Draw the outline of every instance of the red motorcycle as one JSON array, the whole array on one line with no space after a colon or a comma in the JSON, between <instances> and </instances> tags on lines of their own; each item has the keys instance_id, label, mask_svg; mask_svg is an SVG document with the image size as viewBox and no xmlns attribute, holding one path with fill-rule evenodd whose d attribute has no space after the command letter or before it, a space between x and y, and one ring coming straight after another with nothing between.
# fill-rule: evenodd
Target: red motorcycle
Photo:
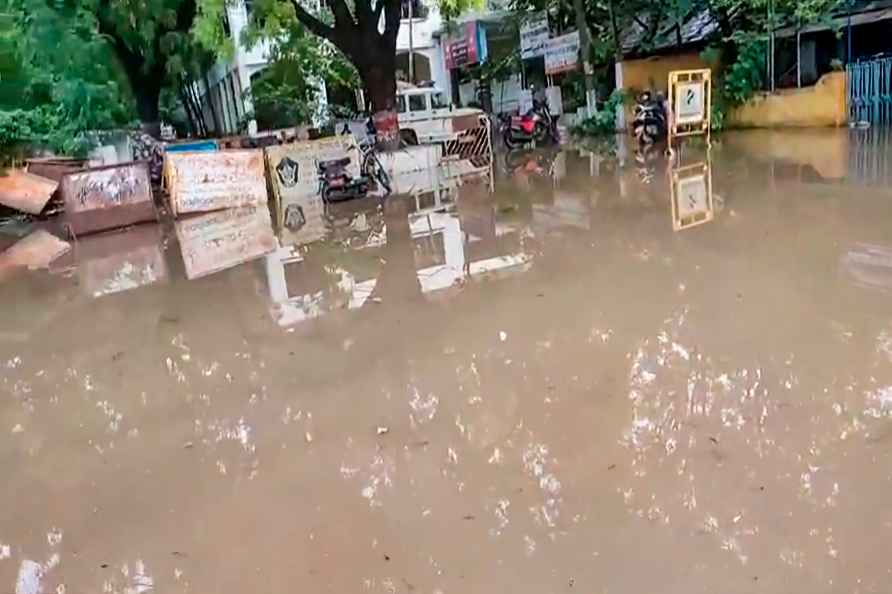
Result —
<instances>
[{"instance_id":1,"label":"red motorcycle","mask_svg":"<svg viewBox=\"0 0 892 594\"><path fill-rule=\"evenodd\" d=\"M501 132L503 140L507 148L511 149L534 142L538 145L557 141L557 135L556 122L552 116L546 102L533 98L533 108L527 114L520 116L502 116Z\"/></svg>"}]
</instances>

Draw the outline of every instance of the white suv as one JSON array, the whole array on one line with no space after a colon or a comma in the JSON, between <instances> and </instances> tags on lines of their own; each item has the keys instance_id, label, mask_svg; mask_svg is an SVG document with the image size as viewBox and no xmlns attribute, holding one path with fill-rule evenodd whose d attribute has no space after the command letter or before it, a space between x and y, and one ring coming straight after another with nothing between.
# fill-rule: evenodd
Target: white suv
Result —
<instances>
[{"instance_id":1,"label":"white suv","mask_svg":"<svg viewBox=\"0 0 892 594\"><path fill-rule=\"evenodd\" d=\"M481 118L484 114L483 110L472 108L454 108L441 90L431 87L405 87L398 89L396 98L399 124L401 135L408 144L429 143L437 143L457 140L460 133L481 126Z\"/></svg>"}]
</instances>

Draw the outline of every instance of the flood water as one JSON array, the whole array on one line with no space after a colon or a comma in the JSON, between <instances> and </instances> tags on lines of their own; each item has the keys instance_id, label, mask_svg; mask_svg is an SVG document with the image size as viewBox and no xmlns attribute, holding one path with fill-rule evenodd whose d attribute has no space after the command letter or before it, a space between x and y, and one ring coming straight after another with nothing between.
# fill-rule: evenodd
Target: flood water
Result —
<instances>
[{"instance_id":1,"label":"flood water","mask_svg":"<svg viewBox=\"0 0 892 594\"><path fill-rule=\"evenodd\" d=\"M338 204L327 211L310 202L275 213L233 213L167 231L150 226L94 241L87 237L45 271L10 274L0 282L0 588L2 594L196 592L552 593L887 592L892 567L886 547L892 534L892 203L888 141L867 143L844 132L726 134L709 152L685 151L682 171L668 171L662 158L641 167L633 156L571 150L514 155L506 172L501 154L492 195L485 180L405 181L406 195ZM237 263L268 250L271 222L281 246L272 254Z\"/></svg>"}]
</instances>

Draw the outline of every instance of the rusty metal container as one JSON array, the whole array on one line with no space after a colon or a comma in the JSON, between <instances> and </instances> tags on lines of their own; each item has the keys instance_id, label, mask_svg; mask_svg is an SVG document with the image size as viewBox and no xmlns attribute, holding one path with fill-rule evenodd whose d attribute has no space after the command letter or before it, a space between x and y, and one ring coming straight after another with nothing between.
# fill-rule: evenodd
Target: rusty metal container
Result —
<instances>
[{"instance_id":1,"label":"rusty metal container","mask_svg":"<svg viewBox=\"0 0 892 594\"><path fill-rule=\"evenodd\" d=\"M266 205L268 198L262 150L227 150L229 151L169 153L165 154L164 177L169 194L171 212L175 217L188 213L209 212L233 207Z\"/></svg>"},{"instance_id":2,"label":"rusty metal container","mask_svg":"<svg viewBox=\"0 0 892 594\"><path fill-rule=\"evenodd\" d=\"M191 280L217 272L251 261L274 251L278 245L273 231L268 206L264 205L234 208L201 215L186 217L176 221L175 227L182 253L187 278Z\"/></svg>"},{"instance_id":3,"label":"rusty metal container","mask_svg":"<svg viewBox=\"0 0 892 594\"><path fill-rule=\"evenodd\" d=\"M61 181L62 177L66 174L83 170L87 166L87 161L83 159L51 157L52 158L32 158L25 161L28 172L37 175L51 179L57 182Z\"/></svg>"},{"instance_id":4,"label":"rusty metal container","mask_svg":"<svg viewBox=\"0 0 892 594\"><path fill-rule=\"evenodd\" d=\"M146 162L134 162L125 164L102 167L66 174L61 181L61 193L65 207L64 222L70 233L76 236L144 222L157 221L157 214L154 206L148 168Z\"/></svg>"}]
</instances>

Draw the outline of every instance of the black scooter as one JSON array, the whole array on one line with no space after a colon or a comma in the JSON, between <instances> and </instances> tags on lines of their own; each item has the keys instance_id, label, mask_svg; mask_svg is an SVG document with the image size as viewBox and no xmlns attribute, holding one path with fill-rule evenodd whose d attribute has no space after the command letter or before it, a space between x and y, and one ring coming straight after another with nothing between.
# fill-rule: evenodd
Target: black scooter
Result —
<instances>
[{"instance_id":1,"label":"black scooter","mask_svg":"<svg viewBox=\"0 0 892 594\"><path fill-rule=\"evenodd\" d=\"M352 160L348 157L338 159L318 162L318 170L320 185L320 194L325 202L332 202L365 197L369 190L369 180L366 176L352 177L346 168Z\"/></svg>"}]
</instances>

